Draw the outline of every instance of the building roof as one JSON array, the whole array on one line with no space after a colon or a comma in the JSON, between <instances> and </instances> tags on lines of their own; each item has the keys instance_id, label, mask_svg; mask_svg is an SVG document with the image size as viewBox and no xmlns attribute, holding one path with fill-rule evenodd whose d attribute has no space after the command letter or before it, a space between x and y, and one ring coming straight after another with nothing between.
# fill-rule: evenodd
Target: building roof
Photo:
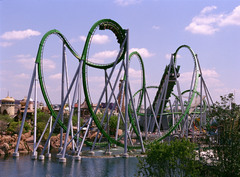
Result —
<instances>
[{"instance_id":1,"label":"building roof","mask_svg":"<svg viewBox=\"0 0 240 177\"><path fill-rule=\"evenodd\" d=\"M20 102L20 103L22 106L26 105L27 97L24 97ZM29 104L33 103L33 99L31 97L29 100Z\"/></svg>"},{"instance_id":2,"label":"building roof","mask_svg":"<svg viewBox=\"0 0 240 177\"><path fill-rule=\"evenodd\" d=\"M4 102L15 102L15 99L12 97L7 96L7 97L2 99L1 101Z\"/></svg>"}]
</instances>

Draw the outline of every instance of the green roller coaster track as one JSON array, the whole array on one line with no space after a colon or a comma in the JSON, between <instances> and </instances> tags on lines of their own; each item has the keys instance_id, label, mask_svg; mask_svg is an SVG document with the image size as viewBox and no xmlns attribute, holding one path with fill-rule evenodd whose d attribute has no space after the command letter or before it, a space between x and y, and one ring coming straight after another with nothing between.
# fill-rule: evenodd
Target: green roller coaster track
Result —
<instances>
[{"instance_id":1,"label":"green roller coaster track","mask_svg":"<svg viewBox=\"0 0 240 177\"><path fill-rule=\"evenodd\" d=\"M124 41L126 37L126 33L124 29L120 25L114 21L110 19L103 19L96 22L91 28L88 34L81 56L72 48L70 44L67 40L64 35L62 35L59 31L55 29L47 32L42 38L39 46L35 63L38 64L38 74L40 86L46 104L50 111L52 115L56 120L57 116L51 105L50 99L47 93L46 87L44 83L44 79L42 69L42 56L44 48L45 43L50 35L55 34L63 41L65 45L73 55L75 57L80 61L83 61L82 70L82 76L83 88L85 99L89 109L89 111L96 125L102 134L108 139L110 143L118 145L123 147L125 145L118 141L110 137L110 136L102 127L94 112L91 104L90 97L88 90L87 78L86 73L86 67L88 66L99 69L103 69L105 70L114 66L114 62L106 64L99 64L93 63L87 60L89 50L92 38L97 28L100 30L104 30L108 29L114 33L120 46L120 48L123 47L123 50L120 56L117 60L117 64L124 59L126 51L126 45ZM189 103L181 117L178 122L167 131L163 136L158 139L159 142L171 134L182 121L188 113L196 92L199 74L199 68L196 56L191 48L187 45L183 45L178 48L174 54L174 65L176 65L177 53L182 48L187 48L193 56L195 68L195 81L191 97ZM139 53L134 52L129 55L129 61L134 55L138 57L141 66L142 72L142 89L142 93L140 99L140 104L143 99L143 94L146 88L145 73L143 61ZM66 131L66 127L61 120L58 120L58 124ZM137 133L136 127L134 125L134 121L130 115L130 120L136 133ZM141 104L137 105L137 113L139 111ZM84 141L88 145L92 145L92 142ZM138 148L135 146L128 146L128 148ZM172 87L171 90L168 95L170 95L172 91ZM130 113L130 105L128 110Z\"/></svg>"}]
</instances>

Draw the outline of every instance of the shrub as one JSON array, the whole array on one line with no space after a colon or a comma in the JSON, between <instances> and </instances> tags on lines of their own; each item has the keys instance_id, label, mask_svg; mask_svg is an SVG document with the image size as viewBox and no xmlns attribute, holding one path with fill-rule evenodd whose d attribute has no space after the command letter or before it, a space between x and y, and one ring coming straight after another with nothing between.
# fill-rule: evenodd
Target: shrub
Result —
<instances>
[{"instance_id":1,"label":"shrub","mask_svg":"<svg viewBox=\"0 0 240 177\"><path fill-rule=\"evenodd\" d=\"M11 122L8 128L7 127L7 132L10 134L16 134L14 133L18 134L21 126L22 121L18 121L20 122ZM23 133L27 133L31 128L31 127L26 121L24 124Z\"/></svg>"},{"instance_id":2,"label":"shrub","mask_svg":"<svg viewBox=\"0 0 240 177\"><path fill-rule=\"evenodd\" d=\"M38 122L37 125L37 139L39 139L43 132L46 125L46 123L44 122ZM47 140L49 133L49 124L47 128L47 129L43 137L44 142L46 140Z\"/></svg>"},{"instance_id":3,"label":"shrub","mask_svg":"<svg viewBox=\"0 0 240 177\"><path fill-rule=\"evenodd\" d=\"M200 170L201 164L197 161L195 159L196 154L195 149L195 145L187 140L183 139L181 140L176 140L169 142L160 143L162 142L154 142L147 145L146 154L148 156L141 159L139 159L138 169L139 168L138 172L138 176L163 176L161 177L170 176L200 176Z\"/></svg>"},{"instance_id":4,"label":"shrub","mask_svg":"<svg viewBox=\"0 0 240 177\"><path fill-rule=\"evenodd\" d=\"M0 114L0 132L5 132L10 124L13 120L12 117L11 119L9 115L4 115Z\"/></svg>"},{"instance_id":5,"label":"shrub","mask_svg":"<svg viewBox=\"0 0 240 177\"><path fill-rule=\"evenodd\" d=\"M207 157L211 163L206 163L205 168L207 168L207 174L203 174L206 176L240 176L240 133L239 129L240 125L239 119L240 115L240 106L233 102L234 99L233 94L229 94L226 96L221 96L221 102L216 102L214 106L212 111L211 118L217 122L217 136L214 138L218 141L212 143L211 149L213 150L213 156L208 155Z\"/></svg>"},{"instance_id":6,"label":"shrub","mask_svg":"<svg viewBox=\"0 0 240 177\"><path fill-rule=\"evenodd\" d=\"M116 115L112 115L109 120L109 131L110 135L115 135L117 126L118 116ZM124 127L123 123L120 117L119 129L123 129ZM98 114L96 115L99 121L100 122L101 122L103 114L102 116L102 114ZM107 118L105 117L103 125L104 128L105 126L105 125L107 122Z\"/></svg>"}]
</instances>

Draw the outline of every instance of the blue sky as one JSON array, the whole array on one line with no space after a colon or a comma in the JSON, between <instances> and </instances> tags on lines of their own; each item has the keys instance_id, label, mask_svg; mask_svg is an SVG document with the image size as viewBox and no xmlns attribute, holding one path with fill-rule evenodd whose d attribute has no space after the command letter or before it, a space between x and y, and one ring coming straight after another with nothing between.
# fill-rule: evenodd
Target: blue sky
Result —
<instances>
[{"instance_id":1,"label":"blue sky","mask_svg":"<svg viewBox=\"0 0 240 177\"><path fill-rule=\"evenodd\" d=\"M0 99L6 97L8 93L16 99L21 99L27 95L36 55L41 38L46 32L52 29L58 29L70 42L76 51L81 55L85 39L91 26L100 19L109 18L117 22L125 29L129 29L129 44L130 50L137 50L142 56L145 65L147 85L158 85L165 67L169 63L170 55L181 45L185 44L190 46L198 55L205 80L212 96L215 101L219 100L219 96L227 94L231 92L235 93L236 102L240 104L240 72L239 68L240 64L239 56L240 42L240 1L232 0L138 0L91 0L87 1L67 0L0 0ZM45 77L48 91L53 103L58 103L60 99L61 57L61 41L55 36L50 36L44 50ZM108 32L97 31L90 51L90 60L101 63L106 63L113 60L119 48L112 33ZM193 69L193 65L190 53L184 50L179 53L179 63L181 67L181 84L183 88L190 82L190 74ZM89 79L92 95L99 92L98 86L102 84L104 76L101 71L90 70ZM132 62L130 72L133 91L138 88L140 80L139 73L139 66L137 62ZM77 61L67 52L69 71L71 77L75 70ZM39 98L42 101L40 90L38 90Z\"/></svg>"}]
</instances>

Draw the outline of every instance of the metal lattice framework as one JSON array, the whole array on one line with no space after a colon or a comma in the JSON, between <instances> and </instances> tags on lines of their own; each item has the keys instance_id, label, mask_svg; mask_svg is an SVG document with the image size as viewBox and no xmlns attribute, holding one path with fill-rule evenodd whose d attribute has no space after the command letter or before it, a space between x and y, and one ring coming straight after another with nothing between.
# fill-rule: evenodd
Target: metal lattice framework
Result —
<instances>
[{"instance_id":1,"label":"metal lattice framework","mask_svg":"<svg viewBox=\"0 0 240 177\"><path fill-rule=\"evenodd\" d=\"M90 153L94 153L94 149L99 146L107 146L106 153L110 154L111 145L124 147L124 157L128 156L127 150L140 148L143 153L145 153L144 140L153 140L162 141L177 135L178 137L189 136L189 130L193 131L190 137L194 137L194 133L195 129L201 132L205 129L206 117L212 103L210 95L202 76L202 73L197 56L189 46L185 45L180 46L171 57L170 63L166 66L159 86L146 86L145 72L143 60L140 54L136 51L129 54L128 30L124 30L119 24L112 20L108 19L104 19L95 23L91 28L86 39L84 47L81 56L76 52L65 37L57 30L51 30L44 35L39 46L29 90L24 114L15 151L14 156L19 156L18 149L29 102L34 87L35 89L35 108L37 107L37 81L39 83L43 97L51 115L41 136L37 144L36 139L36 131L37 113L35 109L34 119L34 142L33 159L37 158L37 149L41 140L49 125L50 129L49 135L39 158L43 160L46 149L50 155L50 140L57 123L61 128L61 150L58 155L60 163L66 161L65 155L68 147L72 143L72 153L76 154L76 159L80 160L80 157L84 143L91 148ZM63 41L61 107L58 113L53 110L51 101L46 88L43 72L43 53L46 41L50 35L56 35ZM110 30L115 35L120 48L118 53L114 61L107 64L99 64L91 62L88 59L91 43L94 34L97 29L102 30ZM189 89L185 91L181 91L179 82L180 72L180 66L177 66L177 55L179 50L184 48L188 49L193 58L194 65L191 83ZM88 83L88 67L104 71L105 83L102 91L99 91L100 95L96 107L92 107L91 94ZM132 58L137 58L139 62L141 70L141 88L134 94L132 93L131 86L129 79L129 65ZM78 61L78 66L71 82L69 84L66 56L66 48ZM81 100L80 96L81 88L83 89L85 100L91 116L80 127L80 106ZM74 110L74 106L77 101L78 105L78 114L77 133L73 133L72 119ZM113 114L117 112L117 122L114 136L110 136L109 123ZM68 103L70 108L69 118L67 126L63 122L63 110L66 103ZM94 124L96 125L97 130L95 130L96 135L93 141L89 141L86 137L92 131L90 127ZM105 101L106 106L100 118L97 112L100 108L100 104ZM157 89L155 96L151 101L148 91L150 89ZM121 124L125 132L121 135L117 135ZM64 81L66 77L67 91L68 92L64 93ZM200 123L198 128L195 123L196 118L200 118ZM118 92L116 88L121 78L122 82ZM80 138L80 132L85 129L84 135ZM63 132L67 132L63 144ZM178 90L174 94L174 87ZM183 95L187 98L184 102ZM67 141L70 134L71 140ZM55 120L52 126L52 118ZM113 102L113 106L109 105ZM71 92L72 98L70 97Z\"/></svg>"}]
</instances>

